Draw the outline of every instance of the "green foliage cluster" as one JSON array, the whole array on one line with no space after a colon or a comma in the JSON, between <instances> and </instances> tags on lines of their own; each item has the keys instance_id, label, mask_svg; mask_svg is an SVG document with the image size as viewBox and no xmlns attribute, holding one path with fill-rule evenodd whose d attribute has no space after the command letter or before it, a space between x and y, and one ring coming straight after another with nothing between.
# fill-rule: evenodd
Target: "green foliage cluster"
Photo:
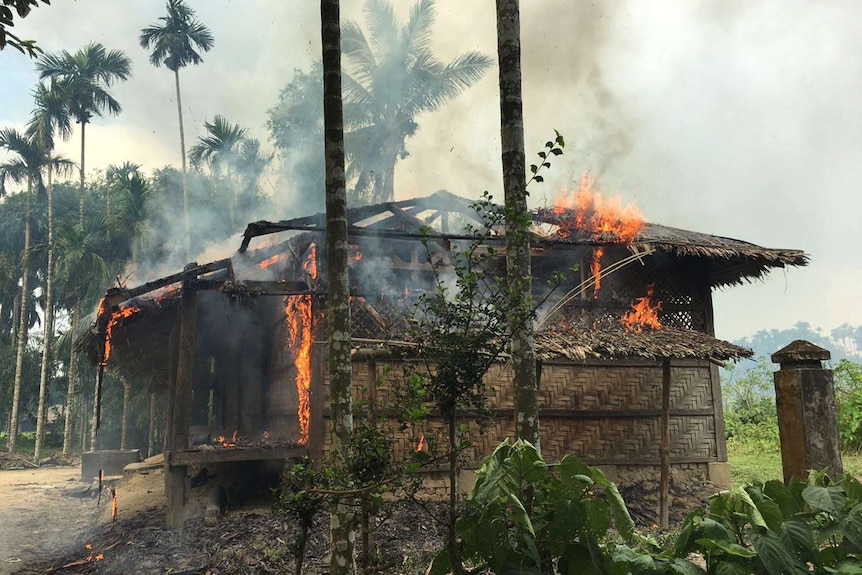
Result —
<instances>
[{"instance_id":1,"label":"green foliage cluster","mask_svg":"<svg viewBox=\"0 0 862 575\"><path fill-rule=\"evenodd\" d=\"M780 447L774 391L773 368L767 357L761 356L753 367L743 369L739 366L730 366L723 372L722 387L724 398L724 413L726 436L729 447L738 453L761 453L767 451L778 451ZM843 451L858 452L862 449L862 365L842 358L833 369L833 377L837 410L839 437Z\"/></svg>"},{"instance_id":2,"label":"green foliage cluster","mask_svg":"<svg viewBox=\"0 0 862 575\"><path fill-rule=\"evenodd\" d=\"M772 368L767 357L760 357L755 365L744 370L737 365L731 365L723 372L722 389L724 400L724 414L726 435L729 446L738 450L760 452L780 449L776 409L773 390Z\"/></svg>"},{"instance_id":3,"label":"green foliage cluster","mask_svg":"<svg viewBox=\"0 0 862 575\"><path fill-rule=\"evenodd\" d=\"M512 443L507 440L485 459L477 474L478 478L464 514L457 522L461 559L473 565L476 570L487 570L493 573L606 573L609 566L607 551L603 542L609 539L612 527L624 541L634 541L634 524L616 487L596 468L585 465L574 456L568 456L555 465L546 464L534 446L522 440ZM451 571L449 554L441 550L428 572L432 575L442 575Z\"/></svg>"},{"instance_id":4,"label":"green foliage cluster","mask_svg":"<svg viewBox=\"0 0 862 575\"><path fill-rule=\"evenodd\" d=\"M710 498L709 508L689 516L672 551L679 557L693 552L704 556L707 573L735 575L752 573L773 575L797 573L840 574L862 573L862 484L852 476L845 475L834 481L822 473L812 472L806 484L793 478L787 485L777 480L754 484L717 494Z\"/></svg>"},{"instance_id":5,"label":"green foliage cluster","mask_svg":"<svg viewBox=\"0 0 862 575\"><path fill-rule=\"evenodd\" d=\"M533 446L522 441L506 441L484 460L466 512L457 523L461 557L474 568L470 571L500 574L717 575L862 574L862 484L850 474L833 481L823 473L811 472L807 482L793 480L786 485L779 481L758 482L712 495L708 507L690 514L672 544L664 544L637 532L618 490L597 470L569 455L555 465L546 464ZM427 571L432 575L451 572L448 554L441 551Z\"/></svg>"},{"instance_id":6,"label":"green foliage cluster","mask_svg":"<svg viewBox=\"0 0 862 575\"><path fill-rule=\"evenodd\" d=\"M862 451L862 364L852 362L843 358L834 369L833 374L838 414L839 437L844 450L856 452Z\"/></svg>"}]
</instances>

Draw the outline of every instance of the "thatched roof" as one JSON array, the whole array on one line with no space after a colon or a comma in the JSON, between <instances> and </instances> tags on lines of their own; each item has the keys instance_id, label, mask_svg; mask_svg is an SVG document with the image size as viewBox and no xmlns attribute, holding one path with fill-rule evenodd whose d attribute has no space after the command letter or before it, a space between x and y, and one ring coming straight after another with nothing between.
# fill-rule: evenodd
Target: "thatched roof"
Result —
<instances>
[{"instance_id":1,"label":"thatched roof","mask_svg":"<svg viewBox=\"0 0 862 575\"><path fill-rule=\"evenodd\" d=\"M709 260L711 284L715 286L729 285L759 278L767 273L770 268L783 268L787 266L806 266L810 257L802 250L765 248L745 241L674 228L657 224L645 223L633 242L634 249L646 249L653 248L670 253L682 258L687 257L703 258Z\"/></svg>"},{"instance_id":2,"label":"thatched roof","mask_svg":"<svg viewBox=\"0 0 862 575\"><path fill-rule=\"evenodd\" d=\"M666 326L657 330L646 328L640 333L630 333L618 325L609 324L601 327L579 328L568 326L555 326L537 333L535 337L536 356L542 361L569 360L580 362L589 359L647 359L652 360L675 359L693 359L718 361L735 360L753 356L751 350L715 338L705 333Z\"/></svg>"},{"instance_id":3,"label":"thatched roof","mask_svg":"<svg viewBox=\"0 0 862 575\"><path fill-rule=\"evenodd\" d=\"M659 253L682 259L693 258L704 260L708 264L710 287L719 287L736 284L761 278L772 268L807 265L809 257L803 250L766 248L744 241L645 222L628 248L634 253L654 249ZM476 214L473 201L442 191L429 196L356 208L348 210L349 235L357 236L377 236L406 239L427 237L445 240L472 237L465 228L465 223L477 228L484 224ZM536 223L551 227L550 231L536 231L533 236L535 245L582 245L621 244L617 237L598 237L588 234L577 237L561 237L552 229L560 220L560 215L549 209L541 209L534 214ZM261 221L248 224L240 251L245 251L254 237L291 230L320 231L325 230L325 214L319 214L277 222ZM502 230L496 230L489 237L489 241L503 241Z\"/></svg>"}]
</instances>

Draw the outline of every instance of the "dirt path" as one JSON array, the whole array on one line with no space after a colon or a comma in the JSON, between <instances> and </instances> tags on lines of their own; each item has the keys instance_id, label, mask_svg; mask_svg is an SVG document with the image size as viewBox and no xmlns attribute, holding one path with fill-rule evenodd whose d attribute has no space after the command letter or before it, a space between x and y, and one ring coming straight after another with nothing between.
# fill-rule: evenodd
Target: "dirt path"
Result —
<instances>
[{"instance_id":1,"label":"dirt path","mask_svg":"<svg viewBox=\"0 0 862 575\"><path fill-rule=\"evenodd\" d=\"M9 575L31 561L40 559L69 547L86 538L99 513L96 504L96 499L81 495L90 485L80 481L81 467L64 466L35 469L7 470L0 471L0 575Z\"/></svg>"}]
</instances>

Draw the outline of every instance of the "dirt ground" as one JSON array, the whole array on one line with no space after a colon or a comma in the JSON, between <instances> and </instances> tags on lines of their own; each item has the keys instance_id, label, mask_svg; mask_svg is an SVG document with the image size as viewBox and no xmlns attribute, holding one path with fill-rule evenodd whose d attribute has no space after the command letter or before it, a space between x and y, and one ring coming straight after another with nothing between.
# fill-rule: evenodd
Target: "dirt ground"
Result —
<instances>
[{"instance_id":1,"label":"dirt ground","mask_svg":"<svg viewBox=\"0 0 862 575\"><path fill-rule=\"evenodd\" d=\"M91 485L80 481L80 467L65 466L0 471L0 575L5 575L15 572L27 563L40 560L64 550L74 538L87 536L99 512L96 506L96 500L89 498L89 493L82 495Z\"/></svg>"},{"instance_id":2,"label":"dirt ground","mask_svg":"<svg viewBox=\"0 0 862 575\"><path fill-rule=\"evenodd\" d=\"M292 546L297 531L283 518L272 513L269 499L248 500L232 507L213 527L205 525L203 515L214 481L191 490L186 525L180 533L164 529L164 475L159 466L105 484L101 505L97 500L98 485L80 482L80 466L63 466L0 472L0 575L60 573L66 575L166 574L201 575L292 572L294 563ZM443 507L412 502L392 502L374 526L373 562L378 573L423 573L435 551L442 545L443 529L428 513L440 513ZM659 485L652 480L620 487L635 520L643 529L649 529L655 520ZM717 491L716 486L696 481L672 482L671 522L678 525L689 512L705 503L708 495ZM306 555L304 574L317 575L327 574L328 517L323 513L316 519ZM111 487L117 492L118 519L111 521Z\"/></svg>"}]
</instances>

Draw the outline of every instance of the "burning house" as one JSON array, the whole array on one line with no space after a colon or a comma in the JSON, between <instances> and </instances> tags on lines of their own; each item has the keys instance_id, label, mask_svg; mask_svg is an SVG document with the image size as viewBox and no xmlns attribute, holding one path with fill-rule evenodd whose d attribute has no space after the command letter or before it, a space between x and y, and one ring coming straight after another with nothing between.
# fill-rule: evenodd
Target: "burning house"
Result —
<instances>
[{"instance_id":1,"label":"burning house","mask_svg":"<svg viewBox=\"0 0 862 575\"><path fill-rule=\"evenodd\" d=\"M718 364L750 355L750 351L714 338L712 290L758 279L772 268L807 264L803 251L763 248L746 242L647 223L632 212L583 193L570 204L537 211L532 243L532 267L537 300L552 273L577 268L537 312L536 330L543 454L550 461L571 453L623 476L629 471L672 467L695 471L722 483L727 470ZM238 252L230 258L203 265L191 263L181 272L132 288L111 288L85 344L91 359L101 367L168 395L165 440L169 524L181 521L188 466L216 462L282 460L308 453L316 457L328 451L328 382L326 368L324 214L284 221L250 223ZM348 215L351 260L354 390L364 390L373 406L390 404L394 382L410 359L391 352L404 342L417 296L433 287L435 273L445 272L452 245L472 240L482 221L469 201L442 191L428 197L351 209ZM515 430L510 368L501 362L486 375L489 405L495 416L483 435L475 437L470 455L475 463ZM415 449L419 437L396 436L396 450ZM503 230L490 230L485 239L489 246L503 247Z\"/></svg>"}]
</instances>

